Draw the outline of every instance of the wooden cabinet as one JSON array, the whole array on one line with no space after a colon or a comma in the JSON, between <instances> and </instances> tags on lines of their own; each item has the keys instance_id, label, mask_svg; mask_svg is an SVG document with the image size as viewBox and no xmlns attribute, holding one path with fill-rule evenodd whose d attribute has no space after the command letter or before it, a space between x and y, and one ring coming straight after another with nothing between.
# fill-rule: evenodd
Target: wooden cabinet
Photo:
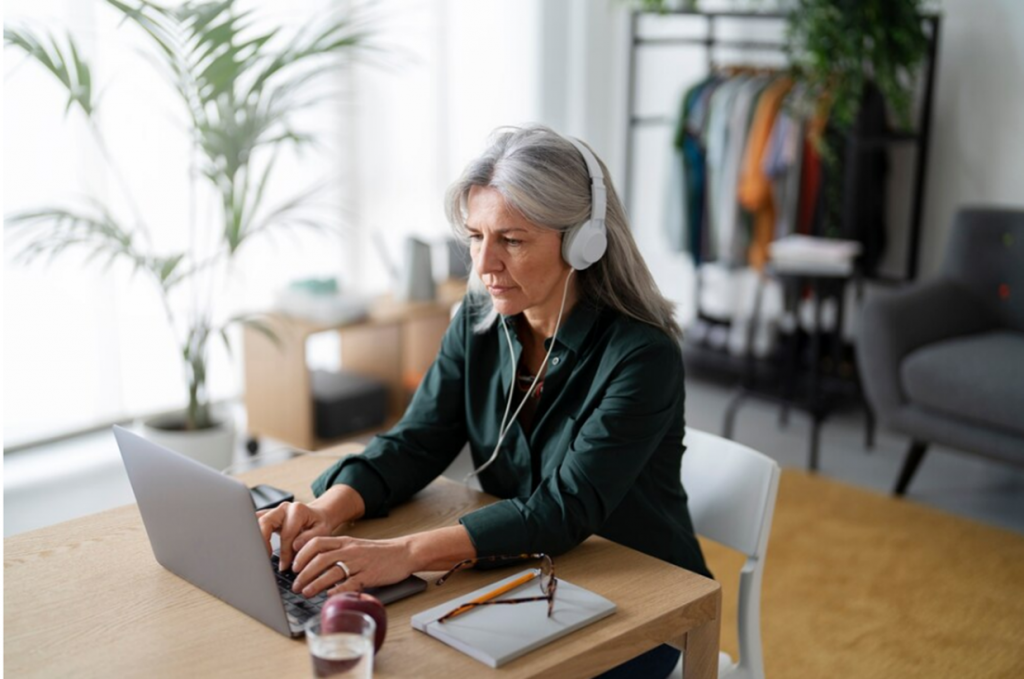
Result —
<instances>
[{"instance_id":1,"label":"wooden cabinet","mask_svg":"<svg viewBox=\"0 0 1024 679\"><path fill-rule=\"evenodd\" d=\"M462 299L465 289L464 281L451 281L439 285L437 299L430 302L398 302L384 296L373 304L367 318L339 325L324 325L281 315L272 315L269 322L280 340L277 344L258 331L246 327L244 333L245 406L247 410L249 435L254 438L268 436L304 450L318 449L335 442L316 439L314 424L314 409L306 351L307 338L317 333L334 332L340 336L341 351L340 364L343 369L378 379L388 386L390 394L389 425L401 417L409 396L435 358L448 325L453 305Z\"/></svg>"}]
</instances>

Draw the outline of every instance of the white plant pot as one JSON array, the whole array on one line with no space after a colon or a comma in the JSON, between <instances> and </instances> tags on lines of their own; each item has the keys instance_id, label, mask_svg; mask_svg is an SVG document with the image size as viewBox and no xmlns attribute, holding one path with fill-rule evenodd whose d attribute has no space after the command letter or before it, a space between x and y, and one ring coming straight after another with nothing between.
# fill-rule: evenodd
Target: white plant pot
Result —
<instances>
[{"instance_id":1,"label":"white plant pot","mask_svg":"<svg viewBox=\"0 0 1024 679\"><path fill-rule=\"evenodd\" d=\"M173 414L149 419L142 423L142 435L147 439L157 444L186 456L219 471L226 469L232 465L235 446L235 430L233 422L230 417L214 416L219 424L212 428L194 431L184 431L180 426L184 418L183 414Z\"/></svg>"}]
</instances>

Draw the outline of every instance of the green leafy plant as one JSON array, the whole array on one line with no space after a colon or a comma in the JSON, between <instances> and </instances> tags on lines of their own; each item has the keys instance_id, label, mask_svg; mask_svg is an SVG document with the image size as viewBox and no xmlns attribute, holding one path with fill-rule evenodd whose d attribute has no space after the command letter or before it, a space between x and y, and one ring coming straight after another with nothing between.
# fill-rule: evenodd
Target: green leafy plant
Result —
<instances>
[{"instance_id":1,"label":"green leafy plant","mask_svg":"<svg viewBox=\"0 0 1024 679\"><path fill-rule=\"evenodd\" d=\"M273 337L269 328L258 316L218 314L218 284L228 280L246 243L273 232L298 228L329 230L337 227L309 216L309 206L322 187L317 185L278 205L269 205L265 197L280 150L312 143L315 137L296 126L295 115L331 97L318 83L334 72L340 56L354 57L366 44L366 35L350 17L318 18L315 30L259 29L251 11L237 11L234 0L190 2L170 8L143 0L131 3L106 0L106 4L142 31L149 44L149 57L176 95L194 152L190 178L190 200L203 190L219 204L213 228L219 234L212 240L202 224L193 224L193 244L177 252L161 252L154 243L145 218L107 150L99 120L100 110L93 72L69 33L63 41L27 28L4 28L5 45L19 49L52 75L67 91L66 113L79 111L107 166L118 181L132 215L125 218L94 197L70 206L46 206L6 217L19 262L50 259L70 249L86 252L88 262L109 265L122 261L155 284L170 324L177 334L188 392L184 428L197 430L214 426L207 389L207 367L211 338L221 338L230 351L227 327L243 323ZM215 240L213 248L199 246L198 242Z\"/></svg>"},{"instance_id":2,"label":"green leafy plant","mask_svg":"<svg viewBox=\"0 0 1024 679\"><path fill-rule=\"evenodd\" d=\"M875 82L902 126L909 127L913 87L928 48L929 40L922 23L924 0L796 0L789 14L787 33L788 54L791 64L813 93L827 93L831 104L830 122L840 130L848 129L856 118L866 83L870 80Z\"/></svg>"},{"instance_id":3,"label":"green leafy plant","mask_svg":"<svg viewBox=\"0 0 1024 679\"><path fill-rule=\"evenodd\" d=\"M646 11L664 14L673 9L679 9L694 10L698 9L699 0L677 0L674 2L671 0L630 0L640 9Z\"/></svg>"}]
</instances>

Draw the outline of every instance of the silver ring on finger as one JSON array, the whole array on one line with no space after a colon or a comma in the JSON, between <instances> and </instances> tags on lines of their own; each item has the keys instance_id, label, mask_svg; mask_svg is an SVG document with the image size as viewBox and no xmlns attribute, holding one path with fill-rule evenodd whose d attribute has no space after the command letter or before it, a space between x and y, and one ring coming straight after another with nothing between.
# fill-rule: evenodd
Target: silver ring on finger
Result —
<instances>
[{"instance_id":1,"label":"silver ring on finger","mask_svg":"<svg viewBox=\"0 0 1024 679\"><path fill-rule=\"evenodd\" d=\"M344 562L339 560L334 565L341 569L344 574L344 579L348 580L351 576L350 570Z\"/></svg>"}]
</instances>

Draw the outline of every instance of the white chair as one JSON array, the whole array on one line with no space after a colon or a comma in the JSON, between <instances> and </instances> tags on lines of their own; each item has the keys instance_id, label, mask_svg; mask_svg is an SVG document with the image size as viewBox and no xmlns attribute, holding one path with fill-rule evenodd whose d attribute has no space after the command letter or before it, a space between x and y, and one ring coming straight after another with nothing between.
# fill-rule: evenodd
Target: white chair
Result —
<instances>
[{"instance_id":1,"label":"white chair","mask_svg":"<svg viewBox=\"0 0 1024 679\"><path fill-rule=\"evenodd\" d=\"M760 627L760 604L764 562L780 477L780 468L774 460L748 447L703 431L687 428L684 440L687 449L683 456L681 476L695 530L700 535L743 553L748 557L741 571L739 590L738 615L739 661L735 662L723 651L719 658L719 677L729 676L735 679L764 679L764 673ZM681 676L681 661L671 676Z\"/></svg>"}]
</instances>

